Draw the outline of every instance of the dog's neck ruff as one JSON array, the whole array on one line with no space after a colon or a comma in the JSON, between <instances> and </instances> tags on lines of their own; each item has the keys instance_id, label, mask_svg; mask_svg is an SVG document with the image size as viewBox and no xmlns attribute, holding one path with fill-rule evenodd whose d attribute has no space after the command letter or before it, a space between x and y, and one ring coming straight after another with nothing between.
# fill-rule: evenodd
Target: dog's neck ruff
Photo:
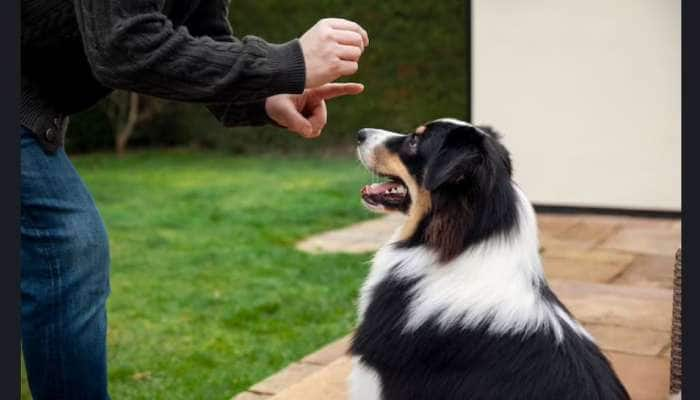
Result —
<instances>
[{"instance_id":1,"label":"dog's neck ruff","mask_svg":"<svg viewBox=\"0 0 700 400\"><path fill-rule=\"evenodd\" d=\"M388 278L414 282L407 311L408 316L404 331L413 331L430 320L437 322L441 328L453 327L458 324L467 329L486 325L489 332L499 334L529 333L539 329L550 329L559 342L563 337L563 323L567 325L580 335L591 337L560 306L542 295L542 290L546 285L540 258L536 219L533 208L518 187L514 185L517 200L518 220L513 230L505 235L486 239L466 249L461 255L446 263L441 263L435 253L423 245L407 248L398 248L393 245L394 238L379 250L374 257L371 271L362 289L359 308L359 316L361 321L377 285Z\"/></svg>"}]
</instances>

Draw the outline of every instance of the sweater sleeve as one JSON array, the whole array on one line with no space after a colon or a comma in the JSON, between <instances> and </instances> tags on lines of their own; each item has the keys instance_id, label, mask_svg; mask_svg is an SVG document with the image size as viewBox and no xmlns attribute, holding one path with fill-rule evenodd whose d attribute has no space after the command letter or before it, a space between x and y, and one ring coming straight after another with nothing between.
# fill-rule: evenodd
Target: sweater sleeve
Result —
<instances>
[{"instance_id":1,"label":"sweater sleeve","mask_svg":"<svg viewBox=\"0 0 700 400\"><path fill-rule=\"evenodd\" d=\"M249 103L219 103L206 105L209 110L221 123L224 127L249 126L257 126L269 124L277 125L274 121L269 118L265 110L265 100Z\"/></svg>"},{"instance_id":2,"label":"sweater sleeve","mask_svg":"<svg viewBox=\"0 0 700 400\"><path fill-rule=\"evenodd\" d=\"M282 93L302 93L305 85L305 65L300 45L296 39L280 45L271 44L256 36L246 36L240 40L231 36L229 41L214 40L226 35L224 30L229 29L225 7L219 7L210 20L201 19L192 27L202 35L204 26L211 25L211 36L194 36L186 26L173 27L172 22L161 12L164 0L74 0L77 18L83 39L86 55L97 80L107 87L132 91L174 100L208 103L257 103L272 95ZM214 0L206 3L217 3L224 0Z\"/></svg>"},{"instance_id":3,"label":"sweater sleeve","mask_svg":"<svg viewBox=\"0 0 700 400\"><path fill-rule=\"evenodd\" d=\"M201 2L190 18L187 24L189 31L195 36L208 36L218 42L232 42L236 41L228 19L229 9L229 0L212 0ZM251 103L215 103L206 105L208 109L225 127L246 126L259 126L274 122L267 115L265 108L265 98Z\"/></svg>"}]
</instances>

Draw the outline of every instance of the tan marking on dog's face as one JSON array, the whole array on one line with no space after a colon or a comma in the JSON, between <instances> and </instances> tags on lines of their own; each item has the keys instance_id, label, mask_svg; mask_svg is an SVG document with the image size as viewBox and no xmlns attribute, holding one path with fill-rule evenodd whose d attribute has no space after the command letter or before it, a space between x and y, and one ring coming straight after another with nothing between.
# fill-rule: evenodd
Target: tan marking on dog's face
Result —
<instances>
[{"instance_id":1,"label":"tan marking on dog's face","mask_svg":"<svg viewBox=\"0 0 700 400\"><path fill-rule=\"evenodd\" d=\"M414 178L408 171L403 163L397 154L391 153L382 145L376 148L374 156L375 164L375 170L381 174L395 176L401 179L408 189L411 200L411 204L408 213L408 218L406 222L402 227L399 239L406 240L410 238L416 230L419 223L431 208L431 201L430 192L418 185Z\"/></svg>"},{"instance_id":2,"label":"tan marking on dog's face","mask_svg":"<svg viewBox=\"0 0 700 400\"><path fill-rule=\"evenodd\" d=\"M420 125L422 126L417 127L415 131L415 133L419 135L424 133L426 130L427 129L425 125Z\"/></svg>"}]
</instances>

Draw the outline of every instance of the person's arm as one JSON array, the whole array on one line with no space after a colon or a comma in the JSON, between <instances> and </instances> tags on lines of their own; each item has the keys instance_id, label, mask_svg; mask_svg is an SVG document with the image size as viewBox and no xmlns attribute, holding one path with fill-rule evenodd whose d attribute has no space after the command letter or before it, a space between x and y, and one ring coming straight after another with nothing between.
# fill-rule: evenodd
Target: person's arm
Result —
<instances>
[{"instance_id":1,"label":"person's arm","mask_svg":"<svg viewBox=\"0 0 700 400\"><path fill-rule=\"evenodd\" d=\"M187 26L192 36L207 36L218 42L236 42L228 17L229 13L229 0L214 0L212 1L202 1L190 17ZM266 98L252 102L240 103L233 102L206 104L207 109L226 127L243 126L258 126L273 122L267 115L265 108Z\"/></svg>"},{"instance_id":2,"label":"person's arm","mask_svg":"<svg viewBox=\"0 0 700 400\"><path fill-rule=\"evenodd\" d=\"M86 54L96 79L105 86L176 100L207 103L259 103L269 96L281 93L302 93L306 82L304 54L298 40L293 40L281 45L270 44L255 36L246 36L240 41L224 31L228 28L226 2L222 0L203 2L207 7L217 7L210 10L202 9L195 12L217 12L221 15L213 20L211 36L193 36L185 26L175 28L172 23L161 11L164 0L74 0L78 22L83 38ZM201 27L193 26L195 32Z\"/></svg>"},{"instance_id":3,"label":"person's arm","mask_svg":"<svg viewBox=\"0 0 700 400\"><path fill-rule=\"evenodd\" d=\"M224 127L251 126L258 126L276 122L268 117L265 105L267 100L265 99L249 103L223 103L207 104L206 107L217 119Z\"/></svg>"},{"instance_id":4,"label":"person's arm","mask_svg":"<svg viewBox=\"0 0 700 400\"><path fill-rule=\"evenodd\" d=\"M302 95L290 97L278 95L254 102L244 103L231 102L206 105L208 109L225 127L262 125L272 123L298 133L305 137L314 137L319 136L326 120L325 100L337 96L359 94L363 89L361 85L346 84L342 85L327 85L319 90L306 91ZM356 64L362 51L367 43L367 34L359 25L350 21L334 19L328 19L320 22L304 35L302 40L310 47L323 41L323 35L330 37L331 44L339 45L339 50L348 50L342 46L355 47L355 57L341 52L336 54L338 61ZM209 36L215 40L225 42L234 41L233 32L228 20L228 0L203 1L189 19L188 28L194 36ZM304 111L307 116L302 116L299 111ZM315 65L324 64L316 60ZM204 22L216 20L215 23ZM347 72L354 72L354 68Z\"/></svg>"}]
</instances>

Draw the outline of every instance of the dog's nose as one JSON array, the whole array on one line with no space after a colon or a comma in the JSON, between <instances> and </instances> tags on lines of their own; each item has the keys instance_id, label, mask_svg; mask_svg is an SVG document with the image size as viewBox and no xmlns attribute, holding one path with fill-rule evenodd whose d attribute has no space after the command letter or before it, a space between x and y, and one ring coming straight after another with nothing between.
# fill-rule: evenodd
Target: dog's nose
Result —
<instances>
[{"instance_id":1,"label":"dog's nose","mask_svg":"<svg viewBox=\"0 0 700 400\"><path fill-rule=\"evenodd\" d=\"M368 135L368 131L370 131L366 128L362 129L360 129L357 134L357 140L358 144L362 144L366 139Z\"/></svg>"}]
</instances>

